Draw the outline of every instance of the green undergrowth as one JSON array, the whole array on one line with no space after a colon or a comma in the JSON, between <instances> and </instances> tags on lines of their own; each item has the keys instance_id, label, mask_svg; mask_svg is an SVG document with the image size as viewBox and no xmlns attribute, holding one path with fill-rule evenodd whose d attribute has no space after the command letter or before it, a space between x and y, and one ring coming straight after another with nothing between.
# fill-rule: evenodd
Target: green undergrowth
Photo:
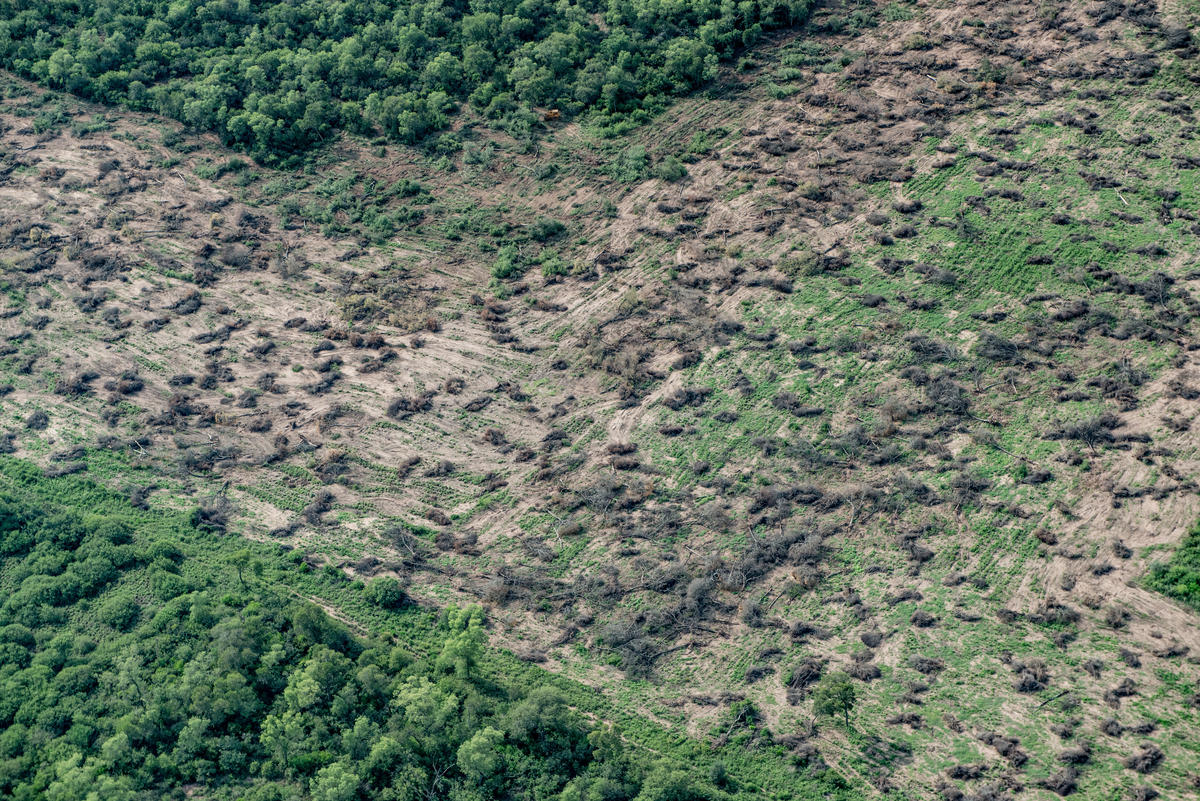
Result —
<instances>
[{"instance_id":1,"label":"green undergrowth","mask_svg":"<svg viewBox=\"0 0 1200 801\"><path fill-rule=\"evenodd\" d=\"M1179 547L1168 561L1153 568L1146 583L1150 588L1200 610L1200 522L1187 533Z\"/></svg>"}]
</instances>

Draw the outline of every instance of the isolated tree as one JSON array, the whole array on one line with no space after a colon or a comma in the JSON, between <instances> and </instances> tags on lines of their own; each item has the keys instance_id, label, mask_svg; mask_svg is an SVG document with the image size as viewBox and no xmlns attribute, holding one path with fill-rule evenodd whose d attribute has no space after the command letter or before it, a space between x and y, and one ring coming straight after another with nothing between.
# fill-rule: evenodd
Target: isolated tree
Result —
<instances>
[{"instance_id":1,"label":"isolated tree","mask_svg":"<svg viewBox=\"0 0 1200 801\"><path fill-rule=\"evenodd\" d=\"M241 549L230 555L226 560L235 568L239 582L244 590L249 589L244 577L244 571L249 570L256 578L261 578L264 570L264 566L261 560L255 558L253 552L248 549Z\"/></svg>"},{"instance_id":2,"label":"isolated tree","mask_svg":"<svg viewBox=\"0 0 1200 801\"><path fill-rule=\"evenodd\" d=\"M840 714L843 718L845 725L849 726L849 716L855 705L857 698L856 686L850 676L843 672L828 675L818 686L814 696L814 710L820 714L835 716Z\"/></svg>"},{"instance_id":3,"label":"isolated tree","mask_svg":"<svg viewBox=\"0 0 1200 801\"><path fill-rule=\"evenodd\" d=\"M364 593L367 600L376 605L386 609L393 609L404 605L407 600L407 596L402 585L397 579L389 577L382 577L372 580L366 587Z\"/></svg>"},{"instance_id":4,"label":"isolated tree","mask_svg":"<svg viewBox=\"0 0 1200 801\"><path fill-rule=\"evenodd\" d=\"M486 637L483 627L483 614L481 608L473 605L464 609L450 606L445 613L445 625L450 632L443 644L443 648L436 661L436 669L441 672L453 672L461 679L469 678L482 653Z\"/></svg>"}]
</instances>

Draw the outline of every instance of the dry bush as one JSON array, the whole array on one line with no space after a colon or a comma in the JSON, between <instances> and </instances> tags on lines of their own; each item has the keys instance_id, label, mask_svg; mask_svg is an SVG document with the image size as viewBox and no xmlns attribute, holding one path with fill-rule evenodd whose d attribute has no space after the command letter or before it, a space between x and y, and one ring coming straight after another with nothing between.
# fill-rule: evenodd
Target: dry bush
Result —
<instances>
[{"instance_id":1,"label":"dry bush","mask_svg":"<svg viewBox=\"0 0 1200 801\"><path fill-rule=\"evenodd\" d=\"M437 393L427 391L418 396L397 398L390 403L387 410L387 415L398 420L403 420L417 413L429 411L433 408L433 399Z\"/></svg>"},{"instance_id":2,"label":"dry bush","mask_svg":"<svg viewBox=\"0 0 1200 801\"><path fill-rule=\"evenodd\" d=\"M910 623L920 628L927 628L935 626L939 619L925 610L916 610L910 618Z\"/></svg>"},{"instance_id":3,"label":"dry bush","mask_svg":"<svg viewBox=\"0 0 1200 801\"><path fill-rule=\"evenodd\" d=\"M218 496L201 503L194 511L192 517L193 525L197 528L216 533L225 533L232 513L232 506L224 496Z\"/></svg>"},{"instance_id":4,"label":"dry bush","mask_svg":"<svg viewBox=\"0 0 1200 801\"><path fill-rule=\"evenodd\" d=\"M1125 609L1117 607L1110 607L1106 610L1104 618L1107 625L1114 629L1119 629L1123 628L1131 617L1130 613Z\"/></svg>"},{"instance_id":5,"label":"dry bush","mask_svg":"<svg viewBox=\"0 0 1200 801\"><path fill-rule=\"evenodd\" d=\"M1127 757L1123 763L1126 767L1137 772L1145 774L1153 772L1158 766L1165 756L1162 750L1152 743L1144 743L1140 751Z\"/></svg>"},{"instance_id":6,"label":"dry bush","mask_svg":"<svg viewBox=\"0 0 1200 801\"><path fill-rule=\"evenodd\" d=\"M1078 745L1068 748L1061 752L1058 756L1059 761L1068 764L1077 765L1084 764L1090 761L1092 752L1090 744L1086 743L1082 743Z\"/></svg>"},{"instance_id":7,"label":"dry bush","mask_svg":"<svg viewBox=\"0 0 1200 801\"><path fill-rule=\"evenodd\" d=\"M794 689L802 690L817 682L823 673L824 669L824 663L814 657L807 657L788 671L784 678L785 685Z\"/></svg>"},{"instance_id":8,"label":"dry bush","mask_svg":"<svg viewBox=\"0 0 1200 801\"><path fill-rule=\"evenodd\" d=\"M959 781L971 781L980 779L987 772L987 764L979 763L981 764L965 764L955 765L945 770L946 774L948 778Z\"/></svg>"},{"instance_id":9,"label":"dry bush","mask_svg":"<svg viewBox=\"0 0 1200 801\"><path fill-rule=\"evenodd\" d=\"M425 475L428 477L445 477L453 474L456 468L452 462L448 460L440 460L438 464L428 470Z\"/></svg>"},{"instance_id":10,"label":"dry bush","mask_svg":"<svg viewBox=\"0 0 1200 801\"><path fill-rule=\"evenodd\" d=\"M1120 657L1124 663L1130 667L1135 668L1141 667L1141 661L1140 656L1138 653L1126 648L1121 647L1118 652Z\"/></svg>"},{"instance_id":11,"label":"dry bush","mask_svg":"<svg viewBox=\"0 0 1200 801\"><path fill-rule=\"evenodd\" d=\"M701 405L712 391L710 387L687 387L678 389L662 400L664 405L673 410L678 410L688 406L695 407Z\"/></svg>"},{"instance_id":12,"label":"dry bush","mask_svg":"<svg viewBox=\"0 0 1200 801\"><path fill-rule=\"evenodd\" d=\"M302 510L301 515L308 524L313 526L320 525L322 521L321 516L331 508L335 497L328 489L321 489L315 495L313 501Z\"/></svg>"},{"instance_id":13,"label":"dry bush","mask_svg":"<svg viewBox=\"0 0 1200 801\"><path fill-rule=\"evenodd\" d=\"M909 657L908 663L911 668L923 674L929 675L939 672L944 669L945 665L944 661L940 659L914 654Z\"/></svg>"},{"instance_id":14,"label":"dry bush","mask_svg":"<svg viewBox=\"0 0 1200 801\"><path fill-rule=\"evenodd\" d=\"M1068 765L1056 773L1040 781L1041 786L1061 796L1065 796L1075 793L1078 788L1078 772L1072 765Z\"/></svg>"},{"instance_id":15,"label":"dry bush","mask_svg":"<svg viewBox=\"0 0 1200 801\"><path fill-rule=\"evenodd\" d=\"M1012 668L1017 677L1013 686L1016 691L1024 693L1039 692L1048 686L1050 679L1049 673L1045 662L1039 659L1013 662Z\"/></svg>"},{"instance_id":16,"label":"dry bush","mask_svg":"<svg viewBox=\"0 0 1200 801\"><path fill-rule=\"evenodd\" d=\"M907 725L914 729L918 729L922 728L924 721L923 717L917 713L909 712L901 712L886 718L885 722L889 725Z\"/></svg>"},{"instance_id":17,"label":"dry bush","mask_svg":"<svg viewBox=\"0 0 1200 801\"><path fill-rule=\"evenodd\" d=\"M845 672L853 678L866 682L872 681L881 677L882 673L878 665L870 662L853 662L847 666Z\"/></svg>"}]
</instances>

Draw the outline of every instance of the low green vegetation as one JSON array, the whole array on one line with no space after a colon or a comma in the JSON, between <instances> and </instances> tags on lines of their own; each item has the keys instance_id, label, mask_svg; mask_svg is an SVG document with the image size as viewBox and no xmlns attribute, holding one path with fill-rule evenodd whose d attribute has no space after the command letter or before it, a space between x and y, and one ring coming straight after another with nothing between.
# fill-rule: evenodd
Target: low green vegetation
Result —
<instances>
[{"instance_id":1,"label":"low green vegetation","mask_svg":"<svg viewBox=\"0 0 1200 801\"><path fill-rule=\"evenodd\" d=\"M1150 588L1200 609L1200 524L1196 524L1188 534L1172 557L1167 563L1156 566L1152 571L1147 583Z\"/></svg>"}]
</instances>

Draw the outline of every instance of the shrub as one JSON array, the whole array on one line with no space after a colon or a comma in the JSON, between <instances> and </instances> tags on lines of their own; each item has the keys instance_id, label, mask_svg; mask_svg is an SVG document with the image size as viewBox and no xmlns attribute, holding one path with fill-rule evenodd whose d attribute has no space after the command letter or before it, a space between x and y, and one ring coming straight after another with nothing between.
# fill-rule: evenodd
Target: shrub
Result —
<instances>
[{"instance_id":1,"label":"shrub","mask_svg":"<svg viewBox=\"0 0 1200 801\"><path fill-rule=\"evenodd\" d=\"M685 166L675 156L669 156L657 164L654 169L654 172L657 177L665 181L674 182L681 180L688 174Z\"/></svg>"},{"instance_id":2,"label":"shrub","mask_svg":"<svg viewBox=\"0 0 1200 801\"><path fill-rule=\"evenodd\" d=\"M381 577L373 580L365 587L364 595L368 601L384 609L393 609L401 607L408 601L408 597L402 585L397 579L389 577Z\"/></svg>"},{"instance_id":3,"label":"shrub","mask_svg":"<svg viewBox=\"0 0 1200 801\"><path fill-rule=\"evenodd\" d=\"M545 242L560 236L566 231L566 226L560 221L548 218L540 218L530 226L528 234L529 238L537 242Z\"/></svg>"},{"instance_id":4,"label":"shrub","mask_svg":"<svg viewBox=\"0 0 1200 801\"><path fill-rule=\"evenodd\" d=\"M499 280L504 280L518 276L523 273L525 266L516 246L511 244L501 247L492 267L492 276Z\"/></svg>"}]
</instances>

